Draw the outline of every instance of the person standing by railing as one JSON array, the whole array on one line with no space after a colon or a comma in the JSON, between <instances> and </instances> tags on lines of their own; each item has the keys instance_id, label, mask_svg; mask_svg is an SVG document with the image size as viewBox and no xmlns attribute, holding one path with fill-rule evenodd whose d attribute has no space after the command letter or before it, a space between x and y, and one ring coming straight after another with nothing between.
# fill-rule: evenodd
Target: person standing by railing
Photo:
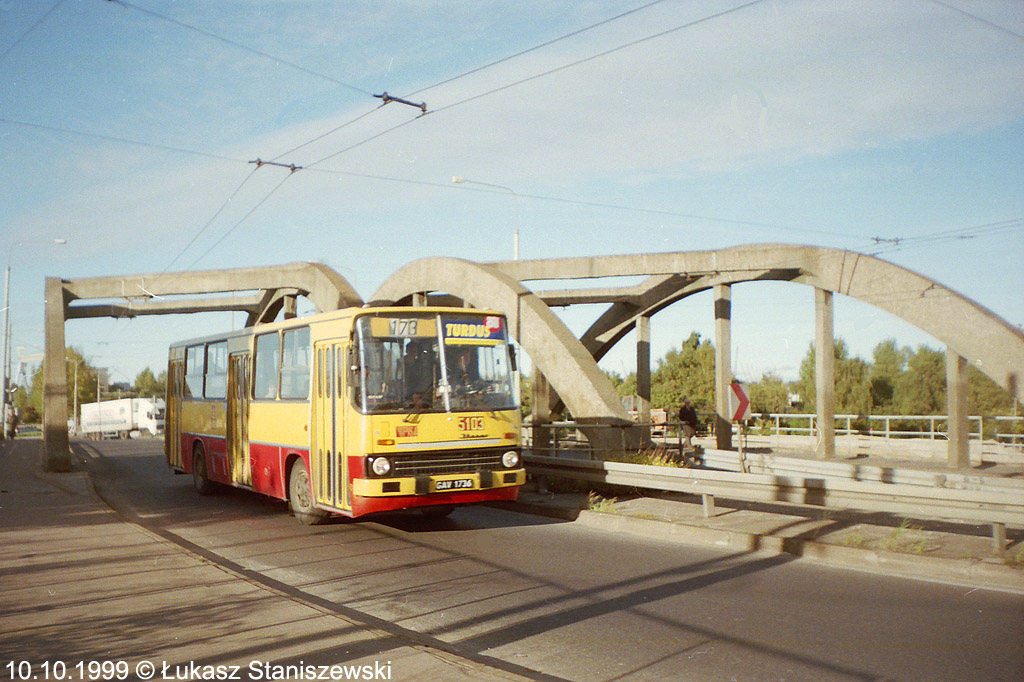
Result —
<instances>
[{"instance_id":1,"label":"person standing by railing","mask_svg":"<svg viewBox=\"0 0 1024 682\"><path fill-rule=\"evenodd\" d=\"M696 433L698 422L697 415L688 397L684 397L682 406L679 411L679 420L682 424L682 429L684 438L683 449L693 449L692 438Z\"/></svg>"}]
</instances>

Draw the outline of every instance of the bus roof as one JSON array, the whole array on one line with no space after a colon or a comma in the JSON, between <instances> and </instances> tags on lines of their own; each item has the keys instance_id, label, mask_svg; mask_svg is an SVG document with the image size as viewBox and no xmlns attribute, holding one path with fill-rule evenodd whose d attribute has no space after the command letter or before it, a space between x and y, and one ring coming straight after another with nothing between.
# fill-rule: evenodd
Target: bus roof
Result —
<instances>
[{"instance_id":1,"label":"bus roof","mask_svg":"<svg viewBox=\"0 0 1024 682\"><path fill-rule=\"evenodd\" d=\"M404 306L364 306L347 308L306 316L256 325L233 331L191 338L170 343L172 349L245 337L285 329L297 328L314 324L368 315L396 313L407 314L429 314L446 313L462 315L492 316L497 315L504 317L503 313L485 309L444 306L422 306L418 307Z\"/></svg>"}]
</instances>

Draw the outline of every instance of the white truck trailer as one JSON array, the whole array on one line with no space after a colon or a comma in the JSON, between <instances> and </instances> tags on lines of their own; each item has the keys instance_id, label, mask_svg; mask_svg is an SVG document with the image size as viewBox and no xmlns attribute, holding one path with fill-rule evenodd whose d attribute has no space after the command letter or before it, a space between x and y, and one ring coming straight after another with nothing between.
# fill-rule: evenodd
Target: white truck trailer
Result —
<instances>
[{"instance_id":1,"label":"white truck trailer","mask_svg":"<svg viewBox=\"0 0 1024 682\"><path fill-rule=\"evenodd\" d=\"M81 435L97 439L107 437L125 438L131 436L132 432L146 431L155 436L163 432L165 403L162 399L128 398L81 405Z\"/></svg>"}]
</instances>

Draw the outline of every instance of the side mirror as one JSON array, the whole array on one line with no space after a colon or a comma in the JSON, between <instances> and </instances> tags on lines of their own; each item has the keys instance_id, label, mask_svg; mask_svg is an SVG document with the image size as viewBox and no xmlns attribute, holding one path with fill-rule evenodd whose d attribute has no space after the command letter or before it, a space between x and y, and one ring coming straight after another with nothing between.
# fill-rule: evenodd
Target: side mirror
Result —
<instances>
[{"instance_id":1,"label":"side mirror","mask_svg":"<svg viewBox=\"0 0 1024 682\"><path fill-rule=\"evenodd\" d=\"M349 376L349 385L358 391L361 386L361 376L358 347L354 345L349 348L348 354Z\"/></svg>"},{"instance_id":2,"label":"side mirror","mask_svg":"<svg viewBox=\"0 0 1024 682\"><path fill-rule=\"evenodd\" d=\"M518 371L517 364L516 351L514 345L510 343L508 347L509 349L510 367L513 372Z\"/></svg>"}]
</instances>

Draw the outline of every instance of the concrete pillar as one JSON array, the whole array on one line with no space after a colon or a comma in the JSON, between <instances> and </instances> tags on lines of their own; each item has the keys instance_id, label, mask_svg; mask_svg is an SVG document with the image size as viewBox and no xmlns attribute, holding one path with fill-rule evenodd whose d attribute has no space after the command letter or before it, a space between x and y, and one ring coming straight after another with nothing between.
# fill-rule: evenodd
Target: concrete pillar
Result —
<instances>
[{"instance_id":1,"label":"concrete pillar","mask_svg":"<svg viewBox=\"0 0 1024 682\"><path fill-rule=\"evenodd\" d=\"M717 449L732 450L732 428L729 395L732 380L731 363L731 284L718 284L714 288L715 342L716 364L716 419L715 428Z\"/></svg>"},{"instance_id":2,"label":"concrete pillar","mask_svg":"<svg viewBox=\"0 0 1024 682\"><path fill-rule=\"evenodd\" d=\"M946 384L948 423L947 461L950 468L957 469L970 467L969 454L969 426L967 400L968 388L966 371L968 362L951 349L947 347L946 358Z\"/></svg>"},{"instance_id":3,"label":"concrete pillar","mask_svg":"<svg viewBox=\"0 0 1024 682\"><path fill-rule=\"evenodd\" d=\"M44 471L66 472L71 470L68 433L67 388L65 362L65 306L63 282L58 278L47 278L45 286L45 350L44 365L43 434L44 442L42 464Z\"/></svg>"},{"instance_id":4,"label":"concrete pillar","mask_svg":"<svg viewBox=\"0 0 1024 682\"><path fill-rule=\"evenodd\" d=\"M553 454L551 450L552 438L552 429L548 426L551 422L551 412L550 408L551 394L550 385L543 373L538 370L535 365L533 372L532 385L532 431L533 453L538 455L547 456Z\"/></svg>"},{"instance_id":5,"label":"concrete pillar","mask_svg":"<svg viewBox=\"0 0 1024 682\"><path fill-rule=\"evenodd\" d=\"M816 444L816 454L819 459L831 459L835 457L835 383L834 342L834 305L832 292L815 288L815 314L816 320L815 337L816 418L818 433Z\"/></svg>"},{"instance_id":6,"label":"concrete pillar","mask_svg":"<svg viewBox=\"0 0 1024 682\"><path fill-rule=\"evenodd\" d=\"M636 373L638 402L637 408L638 414L638 421L642 424L651 424L651 375L650 316L639 316L636 322L637 348L637 369ZM646 426L641 429L645 443L650 441L651 428Z\"/></svg>"},{"instance_id":7,"label":"concrete pillar","mask_svg":"<svg viewBox=\"0 0 1024 682\"><path fill-rule=\"evenodd\" d=\"M297 298L294 294L284 297L283 306L283 320L289 320L297 318Z\"/></svg>"}]
</instances>

